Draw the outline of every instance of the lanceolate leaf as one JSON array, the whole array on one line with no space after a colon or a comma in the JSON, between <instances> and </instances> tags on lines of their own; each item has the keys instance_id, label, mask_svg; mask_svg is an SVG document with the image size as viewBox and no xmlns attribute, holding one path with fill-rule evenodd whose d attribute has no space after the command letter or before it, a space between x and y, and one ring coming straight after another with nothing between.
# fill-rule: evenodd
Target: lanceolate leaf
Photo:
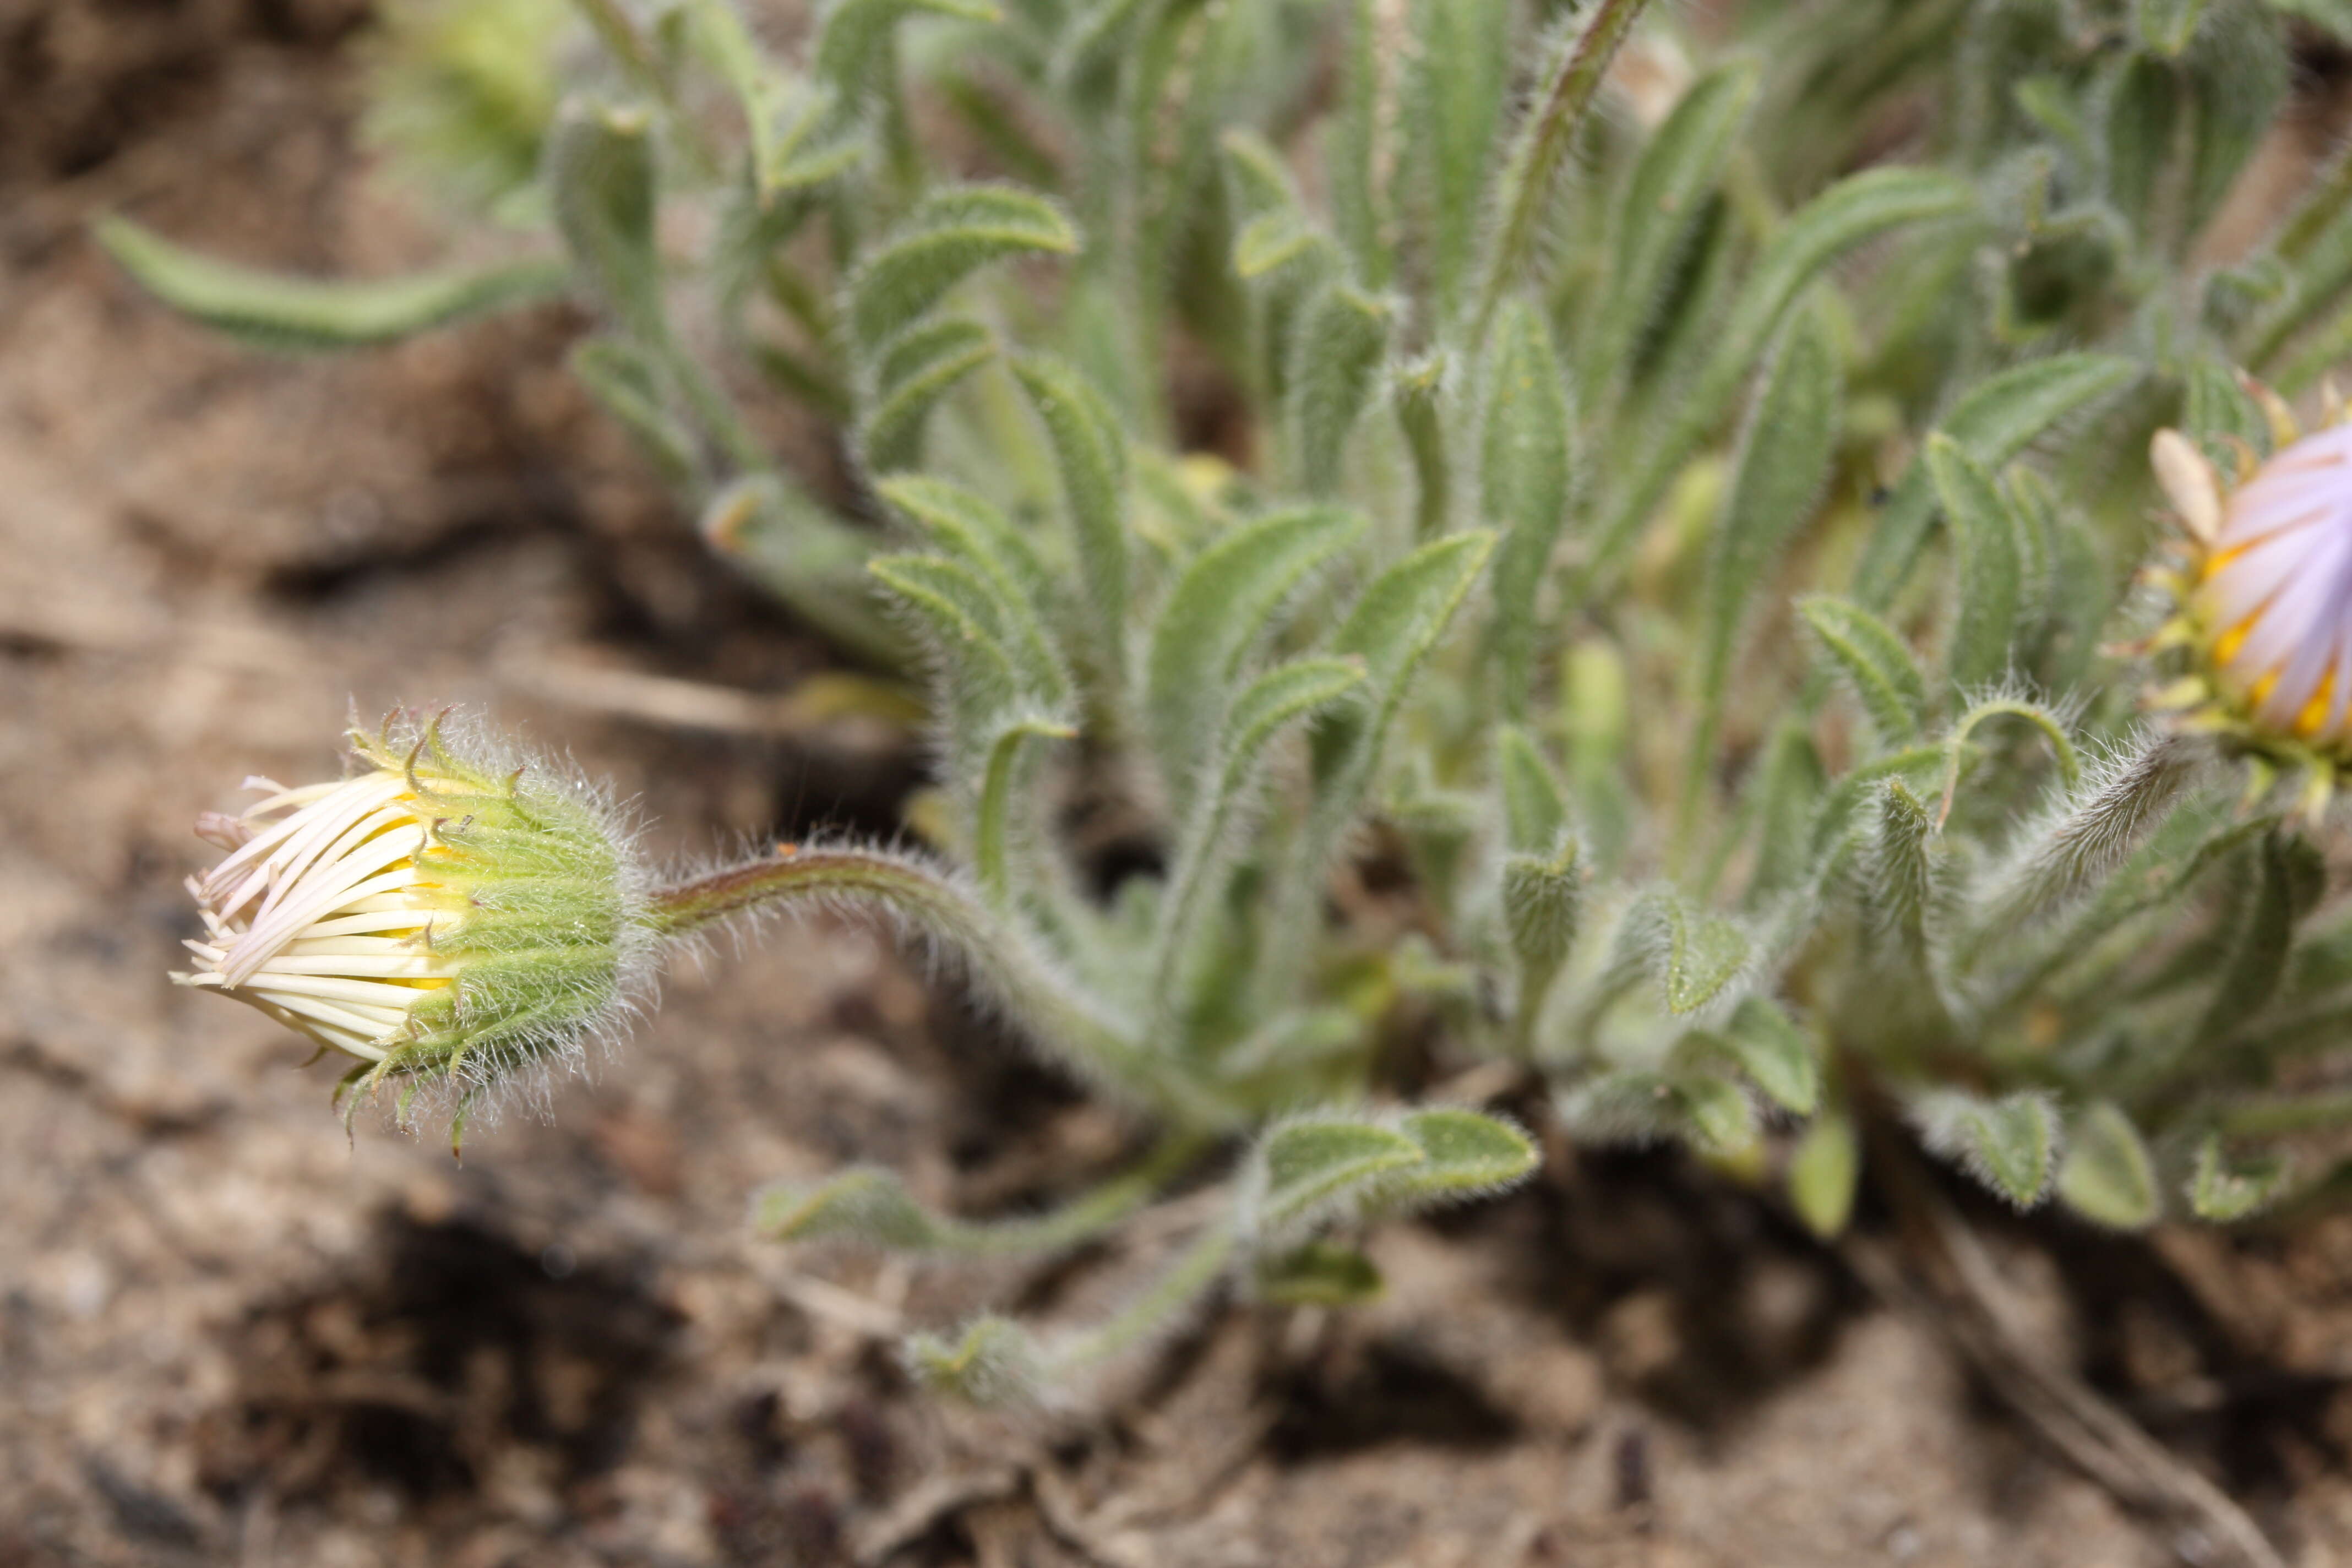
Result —
<instances>
[{"instance_id":1,"label":"lanceolate leaf","mask_svg":"<svg viewBox=\"0 0 2352 1568\"><path fill-rule=\"evenodd\" d=\"M1693 749L1692 775L1696 781L1715 765L1711 742L1719 723L1733 659L1748 607L1764 591L1790 540L1811 515L1831 464L1842 423L1843 379L1827 323L1818 311L1807 310L1794 318L1757 393L1706 564L1699 691L1701 709L1699 742Z\"/></svg>"},{"instance_id":2,"label":"lanceolate leaf","mask_svg":"<svg viewBox=\"0 0 2352 1568\"><path fill-rule=\"evenodd\" d=\"M1787 1181L1790 1202L1809 1228L1826 1240L1843 1234L1852 1213L1861 1163L1855 1127L1842 1110L1832 1110L1817 1116L1806 1130L1791 1157Z\"/></svg>"},{"instance_id":3,"label":"lanceolate leaf","mask_svg":"<svg viewBox=\"0 0 2352 1568\"><path fill-rule=\"evenodd\" d=\"M1868 906L1882 934L1908 960L1914 971L1912 984L1929 971L1927 925L1933 891L1929 847L1934 827L1927 806L1897 778L1889 778L1879 786L1877 821L1868 867Z\"/></svg>"},{"instance_id":4,"label":"lanceolate leaf","mask_svg":"<svg viewBox=\"0 0 2352 1568\"><path fill-rule=\"evenodd\" d=\"M1402 1131L1368 1121L1318 1117L1279 1124L1265 1135L1255 1153L1263 1189L1256 1202L1257 1227L1261 1235L1281 1235L1392 1172L1423 1163L1427 1157L1421 1144Z\"/></svg>"},{"instance_id":5,"label":"lanceolate leaf","mask_svg":"<svg viewBox=\"0 0 2352 1568\"><path fill-rule=\"evenodd\" d=\"M574 262L605 309L641 344L651 345L666 338L660 265L655 244L656 175L650 118L645 110L580 103L566 107L551 134L546 158L558 226Z\"/></svg>"},{"instance_id":6,"label":"lanceolate leaf","mask_svg":"<svg viewBox=\"0 0 2352 1568\"><path fill-rule=\"evenodd\" d=\"M1360 792L1384 739L1388 724L1412 674L1444 634L1494 548L1495 535L1483 530L1453 535L1420 548L1388 568L1368 584L1331 641L1331 652L1364 660L1367 706L1362 711L1334 716L1317 727L1314 751L1318 783L1350 798Z\"/></svg>"},{"instance_id":7,"label":"lanceolate leaf","mask_svg":"<svg viewBox=\"0 0 2352 1568\"><path fill-rule=\"evenodd\" d=\"M1103 395L1074 367L1047 356L1031 355L1014 361L1014 371L1043 422L1055 454L1097 647L1096 655L1105 679L1116 682L1121 673L1129 572L1127 521L1127 450L1119 423Z\"/></svg>"},{"instance_id":8,"label":"lanceolate leaf","mask_svg":"<svg viewBox=\"0 0 2352 1568\"><path fill-rule=\"evenodd\" d=\"M868 566L873 574L919 617L934 645L950 689L958 693L967 726L974 729L984 713L1015 702L1025 687L1022 664L1010 648L1001 600L973 568L941 557L919 555L878 556Z\"/></svg>"},{"instance_id":9,"label":"lanceolate leaf","mask_svg":"<svg viewBox=\"0 0 2352 1568\"><path fill-rule=\"evenodd\" d=\"M1178 968L1191 954L1216 875L1226 859L1233 829L1264 751L1280 730L1326 709L1352 693L1364 681L1361 663L1353 659L1304 658L1276 667L1258 678L1234 700L1214 752L1196 764L1202 779L1187 793L1191 801L1171 873L1170 892L1155 971L1155 988L1163 1005L1178 984Z\"/></svg>"},{"instance_id":10,"label":"lanceolate leaf","mask_svg":"<svg viewBox=\"0 0 2352 1568\"><path fill-rule=\"evenodd\" d=\"M1502 708L1515 717L1524 717L1531 689L1538 626L1538 597L1567 513L1570 479L1571 414L1566 381L1542 314L1516 296L1502 308L1490 336L1482 418L1481 498L1484 521L1502 531L1495 568L1495 640Z\"/></svg>"},{"instance_id":11,"label":"lanceolate leaf","mask_svg":"<svg viewBox=\"0 0 2352 1568\"><path fill-rule=\"evenodd\" d=\"M2263 839L2256 858L2256 876L2233 922L2235 931L2199 1034L2205 1039L2225 1037L2258 1014L2276 993L2292 951L2295 923L2326 881L2313 852L2291 836L2274 832Z\"/></svg>"},{"instance_id":12,"label":"lanceolate leaf","mask_svg":"<svg viewBox=\"0 0 2352 1568\"><path fill-rule=\"evenodd\" d=\"M1416 539L1425 542L1446 531L1452 501L1452 468L1445 419L1447 359L1435 352L1396 372L1391 393L1412 461L1418 490L1414 515Z\"/></svg>"},{"instance_id":13,"label":"lanceolate leaf","mask_svg":"<svg viewBox=\"0 0 2352 1568\"><path fill-rule=\"evenodd\" d=\"M2192 1210L2201 1218L2226 1223L2249 1215L2268 1204L2284 1185L2290 1168L2287 1160L2280 1154L2231 1155L2219 1132L2209 1134L2200 1145L2189 1189Z\"/></svg>"},{"instance_id":14,"label":"lanceolate leaf","mask_svg":"<svg viewBox=\"0 0 2352 1568\"><path fill-rule=\"evenodd\" d=\"M1000 19L999 8L984 0L832 0L820 24L813 58L817 78L854 103L880 88L882 67L891 57L892 30L909 15L927 14L988 23Z\"/></svg>"},{"instance_id":15,"label":"lanceolate leaf","mask_svg":"<svg viewBox=\"0 0 2352 1568\"><path fill-rule=\"evenodd\" d=\"M1481 228L1489 170L1501 144L1501 117L1509 104L1511 6L1503 0L1409 0L1415 37L1403 62L1409 73L1403 125L1411 129L1400 152L1407 189L1401 205L1408 206L1419 246L1425 256L1440 315L1449 314L1463 296Z\"/></svg>"},{"instance_id":16,"label":"lanceolate leaf","mask_svg":"<svg viewBox=\"0 0 2352 1568\"><path fill-rule=\"evenodd\" d=\"M1668 1010L1677 1016L1696 1012L1716 999L1745 969L1754 951L1746 932L1733 921L1689 910L1671 891L1650 892L1628 913L1622 942L1644 957L1659 977Z\"/></svg>"},{"instance_id":17,"label":"lanceolate leaf","mask_svg":"<svg viewBox=\"0 0 2352 1568\"><path fill-rule=\"evenodd\" d=\"M1278 513L1234 530L1206 549L1186 568L1156 622L1145 660L1143 715L1179 814L1210 749L1213 731L1244 656L1274 629L1276 613L1308 574L1360 535L1362 518L1340 508L1305 507Z\"/></svg>"},{"instance_id":18,"label":"lanceolate leaf","mask_svg":"<svg viewBox=\"0 0 2352 1568\"><path fill-rule=\"evenodd\" d=\"M2020 627L2024 579L2017 519L1990 475L1949 436L1931 436L1926 457L1939 499L1951 523L1958 570L1958 607L1948 659L1951 679L1963 688L1983 687L2000 679L2010 668L2011 652Z\"/></svg>"},{"instance_id":19,"label":"lanceolate leaf","mask_svg":"<svg viewBox=\"0 0 2352 1568\"><path fill-rule=\"evenodd\" d=\"M1958 1162L1990 1189L2021 1209L2039 1205L2049 1188L2056 1161L2059 1130L2057 1114L2045 1096L2024 1091L1992 1100L1948 1089L1924 1093L1914 1102L1913 1114L1929 1148Z\"/></svg>"},{"instance_id":20,"label":"lanceolate leaf","mask_svg":"<svg viewBox=\"0 0 2352 1568\"><path fill-rule=\"evenodd\" d=\"M1928 705L1925 681L1904 642L1874 616L1847 601L1818 595L1800 602L1800 611L1874 729L1882 748L1893 750L1918 740Z\"/></svg>"},{"instance_id":21,"label":"lanceolate leaf","mask_svg":"<svg viewBox=\"0 0 2352 1568\"><path fill-rule=\"evenodd\" d=\"M1310 494L1328 494L1337 488L1347 440L1369 401L1387 341L1391 312L1386 303L1344 282L1335 282L1307 303L1296 323L1288 366L1288 419L1300 486Z\"/></svg>"},{"instance_id":22,"label":"lanceolate leaf","mask_svg":"<svg viewBox=\"0 0 2352 1568\"><path fill-rule=\"evenodd\" d=\"M682 486L689 481L701 466L701 447L690 426L675 414L661 368L630 338L613 336L584 340L573 350L569 362L571 369L599 404L623 423L669 481Z\"/></svg>"},{"instance_id":23,"label":"lanceolate leaf","mask_svg":"<svg viewBox=\"0 0 2352 1568\"><path fill-rule=\"evenodd\" d=\"M865 465L871 473L883 474L911 465L919 457L922 424L932 408L962 379L990 361L996 349L987 328L968 318L952 316L915 328L897 340L882 356L877 374L877 393L862 427Z\"/></svg>"},{"instance_id":24,"label":"lanceolate leaf","mask_svg":"<svg viewBox=\"0 0 2352 1568\"><path fill-rule=\"evenodd\" d=\"M1521 1131L1497 1119L1465 1110L1443 1108L1408 1112L1400 1123L1402 1132L1421 1148L1423 1163L1400 1169L1382 1181L1382 1198L1385 1205L1416 1207L1437 1202L1491 1194L1526 1178L1540 1162L1535 1143Z\"/></svg>"},{"instance_id":25,"label":"lanceolate leaf","mask_svg":"<svg viewBox=\"0 0 2352 1568\"><path fill-rule=\"evenodd\" d=\"M1811 1042L1778 1004L1759 994L1743 999L1721 1032L1728 1052L1757 1088L1776 1103L1799 1116L1811 1116L1819 1105L1821 1089L1819 1063Z\"/></svg>"},{"instance_id":26,"label":"lanceolate leaf","mask_svg":"<svg viewBox=\"0 0 2352 1568\"><path fill-rule=\"evenodd\" d=\"M1367 1256L1352 1248L1318 1240L1259 1264L1255 1283L1259 1299L1275 1305L1336 1307L1356 1305L1377 1298L1384 1284L1380 1271Z\"/></svg>"},{"instance_id":27,"label":"lanceolate leaf","mask_svg":"<svg viewBox=\"0 0 2352 1568\"><path fill-rule=\"evenodd\" d=\"M872 353L914 322L966 277L991 262L1023 254L1071 254L1077 249L1077 235L1059 208L1044 198L1012 187L982 184L943 188L926 197L898 233L862 264L850 283L849 324L857 342Z\"/></svg>"},{"instance_id":28,"label":"lanceolate leaf","mask_svg":"<svg viewBox=\"0 0 2352 1568\"><path fill-rule=\"evenodd\" d=\"M1879 735L1879 745L1891 751L1919 738L1919 728L1927 720L1927 679L1913 662L1909 648L1871 612L1828 595L1817 595L1797 606L1849 689Z\"/></svg>"},{"instance_id":29,"label":"lanceolate leaf","mask_svg":"<svg viewBox=\"0 0 2352 1568\"><path fill-rule=\"evenodd\" d=\"M569 265L550 258L476 269L452 270L373 280L326 280L265 272L220 262L182 248L127 219L109 217L95 231L101 244L147 290L174 309L213 329L257 346L283 352L326 352L394 342L430 328L560 295L571 282Z\"/></svg>"},{"instance_id":30,"label":"lanceolate leaf","mask_svg":"<svg viewBox=\"0 0 2352 1568\"><path fill-rule=\"evenodd\" d=\"M1567 823L1567 804L1564 791L1531 735L1517 725L1506 725L1496 734L1496 763L1505 809L1506 840L1513 850L1525 853L1549 853Z\"/></svg>"},{"instance_id":31,"label":"lanceolate leaf","mask_svg":"<svg viewBox=\"0 0 2352 1568\"><path fill-rule=\"evenodd\" d=\"M1580 917L1584 875L1574 839L1568 839L1549 858L1519 853L1507 858L1503 871L1503 909L1513 949L1520 968L1520 1026L1523 1035L1532 1028L1544 994L1573 944Z\"/></svg>"},{"instance_id":32,"label":"lanceolate leaf","mask_svg":"<svg viewBox=\"0 0 2352 1568\"><path fill-rule=\"evenodd\" d=\"M2137 361L2116 355L2084 353L2054 355L1992 374L1962 396L1938 426L1987 469L1997 469L2055 426L2106 401L2139 377L2143 371ZM1856 570L1853 598L1866 609L1883 610L1907 577L1937 515L1938 499L1925 461L1915 461L1882 515Z\"/></svg>"},{"instance_id":33,"label":"lanceolate leaf","mask_svg":"<svg viewBox=\"0 0 2352 1568\"><path fill-rule=\"evenodd\" d=\"M1604 306L1591 320L1584 359L1586 388L1603 396L1630 379L1634 349L1654 316L1669 275L1689 245L1697 218L1756 98L1760 74L1754 62L1742 60L1717 69L1691 86L1642 153L1621 206Z\"/></svg>"},{"instance_id":34,"label":"lanceolate leaf","mask_svg":"<svg viewBox=\"0 0 2352 1568\"><path fill-rule=\"evenodd\" d=\"M2068 1206L2102 1226L2126 1230L2142 1228L2161 1216L2162 1204L2152 1159L2134 1123L2117 1106L2100 1100L2087 1107L2071 1121L2067 1153L2058 1178L2058 1194Z\"/></svg>"},{"instance_id":35,"label":"lanceolate leaf","mask_svg":"<svg viewBox=\"0 0 2352 1568\"><path fill-rule=\"evenodd\" d=\"M969 489L928 476L908 474L883 479L875 487L882 499L913 523L938 548L986 573L1007 601L1025 602L1043 623L1055 598L1055 586L1045 566L1028 538L992 502Z\"/></svg>"},{"instance_id":36,"label":"lanceolate leaf","mask_svg":"<svg viewBox=\"0 0 2352 1568\"><path fill-rule=\"evenodd\" d=\"M917 1377L929 1389L986 1409L1016 1405L1042 1396L1049 1380L1045 1356L1024 1329L1002 1317L986 1316L972 1321L954 1342L928 1332L911 1335L907 1344L907 1361Z\"/></svg>"},{"instance_id":37,"label":"lanceolate leaf","mask_svg":"<svg viewBox=\"0 0 2352 1568\"><path fill-rule=\"evenodd\" d=\"M1694 384L1673 400L1674 411L1658 437L1637 458L1606 516L1596 542L1595 578L1604 578L1618 563L1692 451L1718 423L1790 303L1837 256L1894 227L1967 214L1977 205L1975 187L1952 174L1927 169L1880 168L1848 176L1798 212L1776 236L1742 287Z\"/></svg>"}]
</instances>

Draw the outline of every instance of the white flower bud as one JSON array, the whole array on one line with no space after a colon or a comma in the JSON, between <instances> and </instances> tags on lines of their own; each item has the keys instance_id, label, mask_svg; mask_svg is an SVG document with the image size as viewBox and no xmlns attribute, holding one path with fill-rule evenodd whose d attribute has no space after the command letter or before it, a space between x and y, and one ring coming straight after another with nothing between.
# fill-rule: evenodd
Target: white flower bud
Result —
<instances>
[{"instance_id":1,"label":"white flower bud","mask_svg":"<svg viewBox=\"0 0 2352 1568\"><path fill-rule=\"evenodd\" d=\"M189 879L208 933L187 943L199 965L174 980L236 998L360 1064L344 1081L372 1087L390 1076L450 1089L462 1113L483 1095L553 1064L577 1064L588 1036L610 1031L648 976L657 939L646 921L646 882L620 814L583 782L439 721L394 721L381 734L352 736L362 770L341 781L289 788L249 779L268 796L239 816L205 813L196 831L230 852L207 876Z\"/></svg>"}]
</instances>

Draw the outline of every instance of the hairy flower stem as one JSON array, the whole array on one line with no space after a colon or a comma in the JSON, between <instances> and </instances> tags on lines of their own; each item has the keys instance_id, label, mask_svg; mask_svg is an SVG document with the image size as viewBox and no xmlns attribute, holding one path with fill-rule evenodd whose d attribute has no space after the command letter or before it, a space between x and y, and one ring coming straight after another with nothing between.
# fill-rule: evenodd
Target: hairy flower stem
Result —
<instances>
[{"instance_id":1,"label":"hairy flower stem","mask_svg":"<svg viewBox=\"0 0 2352 1568\"><path fill-rule=\"evenodd\" d=\"M1530 119L1502 180L1503 205L1477 305L1474 340L1483 335L1496 306L1524 268L1539 228L1556 175L1616 53L1649 0L1603 0L1572 47L1565 51L1538 109Z\"/></svg>"},{"instance_id":2,"label":"hairy flower stem","mask_svg":"<svg viewBox=\"0 0 2352 1568\"><path fill-rule=\"evenodd\" d=\"M1022 933L958 884L909 859L858 849L798 850L786 847L772 857L728 868L656 890L648 902L647 923L661 935L678 936L772 903L848 901L881 907L958 952L999 1001L1029 1023L1084 1076L1189 1128L1222 1127L1233 1119L1230 1111L1144 1048L1132 1031L1107 1016L1098 1004L1077 991Z\"/></svg>"}]
</instances>

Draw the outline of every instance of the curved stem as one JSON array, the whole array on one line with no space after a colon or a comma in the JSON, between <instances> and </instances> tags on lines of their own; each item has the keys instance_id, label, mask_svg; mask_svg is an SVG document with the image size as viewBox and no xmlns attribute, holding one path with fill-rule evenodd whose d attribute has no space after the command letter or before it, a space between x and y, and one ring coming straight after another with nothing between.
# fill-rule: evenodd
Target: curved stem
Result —
<instances>
[{"instance_id":1,"label":"curved stem","mask_svg":"<svg viewBox=\"0 0 2352 1568\"><path fill-rule=\"evenodd\" d=\"M1229 1110L1147 1050L1131 1031L1074 985L1016 927L981 903L965 888L911 859L875 851L842 848L803 851L786 845L773 857L730 867L656 890L648 901L645 922L659 934L677 937L771 903L847 901L881 907L955 950L1005 1006L1030 1022L1085 1078L1192 1128L1220 1127L1234 1120Z\"/></svg>"},{"instance_id":2,"label":"curved stem","mask_svg":"<svg viewBox=\"0 0 2352 1568\"><path fill-rule=\"evenodd\" d=\"M1215 1281L1235 1252L1239 1239L1230 1214L1215 1219L1164 1274L1111 1318L1076 1336L1058 1350L1054 1358L1059 1368L1075 1368L1108 1359L1139 1343Z\"/></svg>"}]
</instances>

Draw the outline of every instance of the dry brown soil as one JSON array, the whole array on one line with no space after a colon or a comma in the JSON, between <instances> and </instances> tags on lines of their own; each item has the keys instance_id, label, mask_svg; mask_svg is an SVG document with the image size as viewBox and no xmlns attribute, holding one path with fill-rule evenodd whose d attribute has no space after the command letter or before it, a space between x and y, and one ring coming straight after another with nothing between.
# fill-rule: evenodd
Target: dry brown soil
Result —
<instances>
[{"instance_id":1,"label":"dry brown soil","mask_svg":"<svg viewBox=\"0 0 2352 1568\"><path fill-rule=\"evenodd\" d=\"M989 1419L938 1408L908 1389L895 1339L993 1300L1052 1317L1115 1293L1174 1233L1150 1223L1053 1272L926 1270L783 1252L751 1234L746 1200L762 1183L879 1160L931 1199L981 1212L1042 1201L1106 1166L1129 1140L859 925L782 926L678 965L636 1040L551 1108L475 1134L463 1160L362 1120L349 1139L326 1103L331 1073L257 1016L165 983L193 916L177 885L205 856L186 825L252 773L320 777L350 708L474 701L639 796L664 855L835 823L887 831L920 763L905 740L854 729L724 733L616 715L594 672L637 672L770 693L824 663L823 651L711 563L560 369L576 320L554 310L345 361L266 359L207 339L135 296L86 239L88 217L115 207L221 253L318 269L392 270L448 253L436 223L371 174L351 117L352 0L0 3L0 1564L1986 1564L2095 1568L2221 1559L2191 1531L2129 1513L2010 1415L1921 1316L1891 1310L1769 1206L1671 1157L1553 1153L1541 1181L1512 1200L1379 1237L1393 1293L1353 1317L1222 1308L1060 1410ZM2352 1234L2127 1244L1981 1216L2041 1351L2076 1367L2239 1498L2294 1563L2350 1563Z\"/></svg>"}]
</instances>

